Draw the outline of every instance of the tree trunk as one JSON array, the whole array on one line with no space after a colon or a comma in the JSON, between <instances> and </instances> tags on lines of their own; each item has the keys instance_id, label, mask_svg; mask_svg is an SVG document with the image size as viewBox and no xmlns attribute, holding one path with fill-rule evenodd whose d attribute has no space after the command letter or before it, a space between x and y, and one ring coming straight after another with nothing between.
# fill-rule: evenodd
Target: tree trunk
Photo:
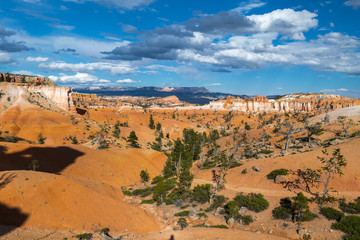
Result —
<instances>
[{"instance_id":1,"label":"tree trunk","mask_svg":"<svg viewBox=\"0 0 360 240\"><path fill-rule=\"evenodd\" d=\"M291 134L289 134L288 133L285 147L285 151L289 150L288 149L291 138Z\"/></svg>"},{"instance_id":2,"label":"tree trunk","mask_svg":"<svg viewBox=\"0 0 360 240\"><path fill-rule=\"evenodd\" d=\"M324 199L328 191L328 188L332 173L332 168L334 167L330 167L329 174L327 180L325 184L325 186L323 194L323 197Z\"/></svg>"}]
</instances>

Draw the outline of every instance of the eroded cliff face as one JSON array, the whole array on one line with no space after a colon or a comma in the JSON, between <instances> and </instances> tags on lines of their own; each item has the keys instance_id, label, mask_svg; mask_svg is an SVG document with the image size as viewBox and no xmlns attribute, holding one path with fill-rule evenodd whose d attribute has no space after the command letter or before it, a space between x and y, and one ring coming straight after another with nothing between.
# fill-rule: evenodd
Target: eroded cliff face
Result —
<instances>
[{"instance_id":1,"label":"eroded cliff face","mask_svg":"<svg viewBox=\"0 0 360 240\"><path fill-rule=\"evenodd\" d=\"M71 88L66 87L54 86L24 86L28 91L33 92L37 92L42 94L51 100L60 107L67 111L74 110L74 108L72 96L72 92Z\"/></svg>"},{"instance_id":2,"label":"eroded cliff face","mask_svg":"<svg viewBox=\"0 0 360 240\"><path fill-rule=\"evenodd\" d=\"M214 101L209 104L211 108L218 109L227 109L243 111L248 112L258 112L277 111L281 112L300 111L312 112L317 111L325 111L360 105L360 99L349 98L331 94L290 94L292 95L287 95L277 100L270 100L263 96L258 96L254 98L247 99L233 98L229 97L224 101Z\"/></svg>"}]
</instances>

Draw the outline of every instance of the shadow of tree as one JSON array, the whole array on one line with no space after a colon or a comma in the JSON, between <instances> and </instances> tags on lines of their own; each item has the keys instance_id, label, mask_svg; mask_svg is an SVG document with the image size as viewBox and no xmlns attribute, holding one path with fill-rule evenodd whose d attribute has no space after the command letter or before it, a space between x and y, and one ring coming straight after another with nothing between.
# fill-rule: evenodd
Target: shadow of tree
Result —
<instances>
[{"instance_id":1,"label":"shadow of tree","mask_svg":"<svg viewBox=\"0 0 360 240\"><path fill-rule=\"evenodd\" d=\"M304 170L306 171L299 169L295 170L297 171L289 170L289 174L293 176L294 176L294 178L283 183L283 188L287 189L291 191L295 192L297 189L308 193L312 195L317 196L318 194L317 192L313 192L312 187L318 188L320 182L317 177L318 176L316 171L309 169Z\"/></svg>"},{"instance_id":2,"label":"shadow of tree","mask_svg":"<svg viewBox=\"0 0 360 240\"><path fill-rule=\"evenodd\" d=\"M37 160L39 165L36 171L39 171L58 174L68 166L74 163L76 159L84 154L84 153L69 147L30 147L22 151L8 154L6 154L6 150L7 150L4 146L0 146L0 171L11 170L29 170L32 161Z\"/></svg>"},{"instance_id":3,"label":"shadow of tree","mask_svg":"<svg viewBox=\"0 0 360 240\"><path fill-rule=\"evenodd\" d=\"M4 235L12 231L18 227L19 227L25 222L28 217L28 214L22 213L20 209L18 208L11 208L1 203L0 204L0 236ZM14 173L4 173L0 178L0 189L4 188L4 187L12 181L16 176Z\"/></svg>"}]
</instances>

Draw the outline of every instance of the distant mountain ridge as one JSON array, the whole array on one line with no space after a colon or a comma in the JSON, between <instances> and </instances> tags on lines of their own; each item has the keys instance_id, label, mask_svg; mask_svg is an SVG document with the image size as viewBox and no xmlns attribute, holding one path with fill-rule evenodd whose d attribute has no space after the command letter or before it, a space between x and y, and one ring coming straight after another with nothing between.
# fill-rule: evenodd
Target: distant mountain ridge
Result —
<instances>
[{"instance_id":1,"label":"distant mountain ridge","mask_svg":"<svg viewBox=\"0 0 360 240\"><path fill-rule=\"evenodd\" d=\"M179 98L179 100L183 102L187 102L193 104L207 104L211 101L218 100L223 100L227 98L227 96L238 97L244 99L251 98L246 95L237 95L233 94L216 92L212 92L207 89L203 87L159 87L148 86L144 87L100 87L78 88L72 90L80 93L85 93L96 94L100 96L117 96L124 95L133 96L156 97L167 97L173 95Z\"/></svg>"}]
</instances>

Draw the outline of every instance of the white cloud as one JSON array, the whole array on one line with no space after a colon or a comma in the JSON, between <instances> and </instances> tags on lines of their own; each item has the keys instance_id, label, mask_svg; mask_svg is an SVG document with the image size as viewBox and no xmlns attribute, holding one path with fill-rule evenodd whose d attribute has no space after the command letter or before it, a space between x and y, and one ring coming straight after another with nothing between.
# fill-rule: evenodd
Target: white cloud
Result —
<instances>
[{"instance_id":1,"label":"white cloud","mask_svg":"<svg viewBox=\"0 0 360 240\"><path fill-rule=\"evenodd\" d=\"M10 54L4 52L0 52L0 63L9 63L11 61L11 57Z\"/></svg>"},{"instance_id":2,"label":"white cloud","mask_svg":"<svg viewBox=\"0 0 360 240\"><path fill-rule=\"evenodd\" d=\"M339 88L337 89L324 89L320 90L320 92L327 93L340 93L355 92L359 92L356 90L349 89L343 88Z\"/></svg>"},{"instance_id":3,"label":"white cloud","mask_svg":"<svg viewBox=\"0 0 360 240\"><path fill-rule=\"evenodd\" d=\"M54 52L60 49L69 49L67 48L75 49L77 53L83 56L90 57L95 57L100 58L104 56L101 52L106 51L110 51L117 47L125 46L130 43L127 41L119 41L103 40L88 38L81 36L48 36L34 37L23 31L17 31L16 35L10 37L8 38L17 42L25 42L27 47L36 49L42 52Z\"/></svg>"},{"instance_id":4,"label":"white cloud","mask_svg":"<svg viewBox=\"0 0 360 240\"><path fill-rule=\"evenodd\" d=\"M360 6L360 0L348 0L350 1L346 1L344 4L347 6L350 6L354 8L352 9L358 9Z\"/></svg>"},{"instance_id":5,"label":"white cloud","mask_svg":"<svg viewBox=\"0 0 360 240\"><path fill-rule=\"evenodd\" d=\"M284 88L283 87L279 87L276 89L280 90L284 90Z\"/></svg>"},{"instance_id":6,"label":"white cloud","mask_svg":"<svg viewBox=\"0 0 360 240\"><path fill-rule=\"evenodd\" d=\"M242 2L239 7L236 8L232 10L232 11L240 13L246 13L255 8L259 8L267 4L265 3L267 2L263 2L259 0L250 0L246 2Z\"/></svg>"},{"instance_id":7,"label":"white cloud","mask_svg":"<svg viewBox=\"0 0 360 240\"><path fill-rule=\"evenodd\" d=\"M52 26L59 29L64 30L70 31L74 29L76 27L68 25L55 24L50 25Z\"/></svg>"},{"instance_id":8,"label":"white cloud","mask_svg":"<svg viewBox=\"0 0 360 240\"><path fill-rule=\"evenodd\" d=\"M34 76L41 76L43 75L33 73L33 72L25 70L19 70L17 71L13 71L10 73L15 74L23 75Z\"/></svg>"},{"instance_id":9,"label":"white cloud","mask_svg":"<svg viewBox=\"0 0 360 240\"><path fill-rule=\"evenodd\" d=\"M39 3L42 1L38 0L22 0L23 2L30 3Z\"/></svg>"},{"instance_id":10,"label":"white cloud","mask_svg":"<svg viewBox=\"0 0 360 240\"><path fill-rule=\"evenodd\" d=\"M205 85L207 86L220 86L223 84L219 83L212 83L210 84Z\"/></svg>"},{"instance_id":11,"label":"white cloud","mask_svg":"<svg viewBox=\"0 0 360 240\"><path fill-rule=\"evenodd\" d=\"M63 0L63 1L79 3L79 4L87 2L96 2L96 3L110 7L114 7L128 9L133 9L137 7L146 6L154 2L156 0Z\"/></svg>"},{"instance_id":12,"label":"white cloud","mask_svg":"<svg viewBox=\"0 0 360 240\"><path fill-rule=\"evenodd\" d=\"M99 81L99 78L93 75L92 75L85 73L79 73L79 72L74 75L69 75L53 76L49 76L50 79L55 82L60 83L65 83L84 84L89 84L94 83Z\"/></svg>"},{"instance_id":13,"label":"white cloud","mask_svg":"<svg viewBox=\"0 0 360 240\"><path fill-rule=\"evenodd\" d=\"M87 63L80 63L72 64L74 63L56 62L50 62L52 63L43 64L39 64L40 69L41 68L53 70L72 72L85 72L102 71L106 71L111 75L120 75L134 73L137 71L137 67L131 67L130 65L122 64L116 64L103 62Z\"/></svg>"},{"instance_id":14,"label":"white cloud","mask_svg":"<svg viewBox=\"0 0 360 240\"><path fill-rule=\"evenodd\" d=\"M111 81L109 80L104 79L100 79L99 82L100 83L111 83Z\"/></svg>"},{"instance_id":15,"label":"white cloud","mask_svg":"<svg viewBox=\"0 0 360 240\"><path fill-rule=\"evenodd\" d=\"M26 61L31 62L45 62L49 60L49 58L45 57L28 57L27 56Z\"/></svg>"},{"instance_id":16,"label":"white cloud","mask_svg":"<svg viewBox=\"0 0 360 240\"><path fill-rule=\"evenodd\" d=\"M275 32L287 34L289 38L296 40L304 40L305 38L303 32L307 31L310 29L318 26L317 14L310 12L306 10L300 11L295 11L292 9L278 9L266 14L260 15L252 15L247 17L256 23L256 30L260 32Z\"/></svg>"},{"instance_id":17,"label":"white cloud","mask_svg":"<svg viewBox=\"0 0 360 240\"><path fill-rule=\"evenodd\" d=\"M121 79L123 80L118 80L115 82L120 83L134 83L138 82L131 79Z\"/></svg>"}]
</instances>

